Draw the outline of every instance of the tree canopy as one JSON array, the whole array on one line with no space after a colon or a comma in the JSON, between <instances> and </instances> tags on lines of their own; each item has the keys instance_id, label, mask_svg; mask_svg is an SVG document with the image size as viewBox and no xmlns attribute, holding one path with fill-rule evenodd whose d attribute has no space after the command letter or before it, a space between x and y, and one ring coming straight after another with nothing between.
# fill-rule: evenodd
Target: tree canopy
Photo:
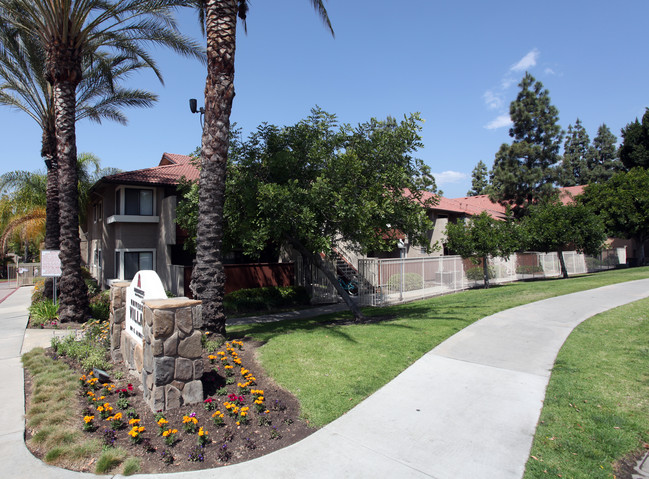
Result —
<instances>
[{"instance_id":1,"label":"tree canopy","mask_svg":"<svg viewBox=\"0 0 649 479\"><path fill-rule=\"evenodd\" d=\"M643 264L645 260L644 245L649 239L649 170L637 167L627 172L620 172L611 177L609 181L602 183L590 185L578 199L586 205L601 218L609 235L635 240L639 246L637 259L639 264Z\"/></svg>"},{"instance_id":2,"label":"tree canopy","mask_svg":"<svg viewBox=\"0 0 649 479\"><path fill-rule=\"evenodd\" d=\"M436 196L415 189L421 183L423 163L411 155L421 146L420 136L421 120L418 114L409 115L399 122L392 118L381 121L374 119L356 126L338 124L335 116L315 108L309 117L292 126L281 128L263 123L246 141L235 141L231 144L225 207L226 226L224 244L237 245L249 254L259 253L270 242L288 244L328 274L320 253L327 254L340 245L361 253L394 249L401 234L407 234L413 244L428 246L427 232L432 226L424 208L435 204ZM191 231L197 216L185 211L196 208L190 202L179 206L179 225ZM341 287L339 292L358 318L362 315ZM336 276L329 279L335 287L339 287Z\"/></svg>"},{"instance_id":3,"label":"tree canopy","mask_svg":"<svg viewBox=\"0 0 649 479\"><path fill-rule=\"evenodd\" d=\"M482 262L485 289L489 287L488 256L493 257L497 256L507 258L521 247L517 224L510 219L503 221L493 219L486 211L473 216L469 219L447 224L446 234L448 250L465 258L480 258Z\"/></svg>"},{"instance_id":4,"label":"tree canopy","mask_svg":"<svg viewBox=\"0 0 649 479\"><path fill-rule=\"evenodd\" d=\"M563 277L567 279L568 275L562 251L570 249L590 255L597 255L600 251L606 237L604 227L599 218L588 208L581 204L575 203L563 204L559 201L546 201L529 207L528 214L524 219L522 225L526 248L531 250L545 252L557 252Z\"/></svg>"},{"instance_id":5,"label":"tree canopy","mask_svg":"<svg viewBox=\"0 0 649 479\"><path fill-rule=\"evenodd\" d=\"M562 137L562 130L558 123L558 109L551 104L548 90L530 74L527 73L519 85L520 90L515 101L510 104L510 115L513 125L508 134L514 139L511 145L503 144L497 152L491 177L492 189L490 195L491 199L512 207L515 216L520 217L528 205L541 199L550 197L555 194L554 188L555 174L553 166L558 160Z\"/></svg>"},{"instance_id":6,"label":"tree canopy","mask_svg":"<svg viewBox=\"0 0 649 479\"><path fill-rule=\"evenodd\" d=\"M622 130L622 144L620 148L620 159L627 169L635 167L649 168L649 108L647 108L642 118L642 122L639 122L637 118L634 122L628 124Z\"/></svg>"}]
</instances>

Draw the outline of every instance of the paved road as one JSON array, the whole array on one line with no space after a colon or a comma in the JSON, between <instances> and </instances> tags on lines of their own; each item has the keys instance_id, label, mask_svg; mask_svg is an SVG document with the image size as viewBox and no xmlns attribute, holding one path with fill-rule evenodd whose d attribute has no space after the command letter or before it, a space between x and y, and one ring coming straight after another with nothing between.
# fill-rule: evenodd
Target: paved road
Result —
<instances>
[{"instance_id":1,"label":"paved road","mask_svg":"<svg viewBox=\"0 0 649 479\"><path fill-rule=\"evenodd\" d=\"M16 290L16 284L17 283L13 282L2 281L1 283L0 281L0 303L3 301L11 294Z\"/></svg>"}]
</instances>

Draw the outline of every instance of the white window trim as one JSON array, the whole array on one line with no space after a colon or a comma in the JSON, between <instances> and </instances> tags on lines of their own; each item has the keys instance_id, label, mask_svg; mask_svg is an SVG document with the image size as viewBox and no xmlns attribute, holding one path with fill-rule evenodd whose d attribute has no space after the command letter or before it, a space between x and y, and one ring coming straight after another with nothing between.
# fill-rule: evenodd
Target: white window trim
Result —
<instances>
[{"instance_id":1,"label":"white window trim","mask_svg":"<svg viewBox=\"0 0 649 479\"><path fill-rule=\"evenodd\" d=\"M121 249L115 249L115 253L119 253L119 267L120 275L115 279L125 281L124 276L125 272L124 257L124 253L137 252L149 252L153 253L152 257L154 258L152 260L154 271L157 271L157 264L156 249L152 248L123 248ZM118 265L114 265L115 271Z\"/></svg>"}]
</instances>

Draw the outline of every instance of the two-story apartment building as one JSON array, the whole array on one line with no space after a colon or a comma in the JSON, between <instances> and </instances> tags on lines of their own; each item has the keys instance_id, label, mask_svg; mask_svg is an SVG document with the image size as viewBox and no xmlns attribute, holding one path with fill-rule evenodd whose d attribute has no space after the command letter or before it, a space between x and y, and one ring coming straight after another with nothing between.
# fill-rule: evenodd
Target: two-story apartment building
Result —
<instances>
[{"instance_id":1,"label":"two-story apartment building","mask_svg":"<svg viewBox=\"0 0 649 479\"><path fill-rule=\"evenodd\" d=\"M164 153L157 167L120 173L101 178L91 189L91 196L82 246L83 255L90 272L104 288L114 280L130 280L139 269L151 269L157 271L166 289L176 293L182 293L184 266L190 266L192 259L183 249L183 237L175 222L177 195L176 189L180 179L194 180L198 178L198 169L193 165L189 156Z\"/></svg>"}]
</instances>

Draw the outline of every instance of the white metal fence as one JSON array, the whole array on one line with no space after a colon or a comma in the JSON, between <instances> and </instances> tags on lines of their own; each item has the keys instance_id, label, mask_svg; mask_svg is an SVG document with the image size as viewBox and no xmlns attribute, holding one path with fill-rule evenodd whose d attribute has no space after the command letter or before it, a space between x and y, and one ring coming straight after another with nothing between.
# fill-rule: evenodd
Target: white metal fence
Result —
<instances>
[{"instance_id":1,"label":"white metal fence","mask_svg":"<svg viewBox=\"0 0 649 479\"><path fill-rule=\"evenodd\" d=\"M35 279L39 277L41 273L40 263L21 263L17 264L7 264L7 278L10 283L15 283L17 287L30 285L34 285Z\"/></svg>"},{"instance_id":2,"label":"white metal fence","mask_svg":"<svg viewBox=\"0 0 649 479\"><path fill-rule=\"evenodd\" d=\"M376 306L423 298L480 286L484 284L482 263L475 264L458 256L441 256L428 258L384 259L371 258L359 260L359 275L362 279L359 289L359 302L363 305ZM538 278L560 276L560 267L557 253L546 253L530 252L515 254L508 258L490 258L488 265L490 281L494 283L501 283ZM616 250L606 250L597 257L590 257L571 251L562 253L569 274L580 274L613 268L624 263L622 254Z\"/></svg>"}]
</instances>

